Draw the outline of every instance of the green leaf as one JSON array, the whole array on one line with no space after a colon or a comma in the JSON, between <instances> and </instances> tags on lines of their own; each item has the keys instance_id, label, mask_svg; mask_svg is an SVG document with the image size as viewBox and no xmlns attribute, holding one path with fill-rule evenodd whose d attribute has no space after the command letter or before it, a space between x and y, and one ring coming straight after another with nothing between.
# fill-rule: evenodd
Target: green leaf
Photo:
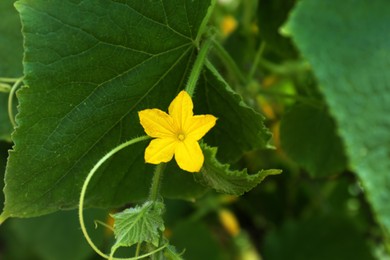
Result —
<instances>
[{"instance_id":1,"label":"green leaf","mask_svg":"<svg viewBox=\"0 0 390 260\"><path fill-rule=\"evenodd\" d=\"M155 246L158 247L161 233L165 229L162 217L164 209L164 204L160 202L154 202L148 201L142 205L127 209L119 213L111 215L114 219L114 232L116 240L114 247L121 247L119 246L129 247L135 244L143 242L151 243Z\"/></svg>"},{"instance_id":2,"label":"green leaf","mask_svg":"<svg viewBox=\"0 0 390 260\"><path fill-rule=\"evenodd\" d=\"M13 137L15 145L7 165L5 194L6 200L3 217L15 216L22 217L34 216L52 212L61 208L71 208L76 207L82 183L87 173L102 156L118 144L144 133L139 123L137 111L147 108L158 108L165 110L178 91L183 88L197 51L193 42L210 3L208 0L184 1L138 1L122 3L114 1L32 1L23 0L16 3L22 19L25 42L25 56L24 60L25 82L28 86L19 91L20 105L17 120L18 126ZM224 149L227 153L219 156L225 160L237 160L244 151L266 146L270 135L262 123L263 118L244 104L237 94L230 90L217 74L207 69L199 84L194 103L196 108L219 117L218 125L207 141ZM153 167L144 163L143 155L146 144L138 144L118 153L95 174L87 194L87 206L111 207L118 206L130 201L140 201L147 197ZM204 192L189 174L179 176L171 175L165 179L163 193L175 198L191 199ZM235 141L237 136L241 136L242 142Z\"/></svg>"},{"instance_id":3,"label":"green leaf","mask_svg":"<svg viewBox=\"0 0 390 260\"><path fill-rule=\"evenodd\" d=\"M241 195L246 192L252 189L265 179L267 176L272 175L280 174L282 170L273 170L275 169L261 171L255 174L249 175L246 169L241 171L235 170L230 170L228 164L221 164L216 158L217 148L213 148L206 145L202 145L202 149L205 157L205 161L200 173L193 174L196 181L204 185L212 188L219 192L234 195Z\"/></svg>"},{"instance_id":4,"label":"green leaf","mask_svg":"<svg viewBox=\"0 0 390 260\"><path fill-rule=\"evenodd\" d=\"M218 72L209 62L203 73L196 91L195 102L196 105L195 110L198 114L204 114L208 113L212 114L218 118L217 124L210 133L205 136L205 142L212 146L218 146L223 153L218 154L218 158L225 162L233 162L240 158L244 152L267 147L271 134L268 129L264 126L264 117L248 106L237 93L235 93Z\"/></svg>"},{"instance_id":5,"label":"green leaf","mask_svg":"<svg viewBox=\"0 0 390 260\"><path fill-rule=\"evenodd\" d=\"M327 176L341 172L346 168L347 164L346 157L343 152L343 147L340 139L335 132L336 128L333 120L328 114L325 108L318 108L313 106L300 104L293 106L289 112L285 114L281 121L280 132L281 145L285 152L298 163L308 170L309 174L314 177L320 177Z\"/></svg>"},{"instance_id":6,"label":"green leaf","mask_svg":"<svg viewBox=\"0 0 390 260\"><path fill-rule=\"evenodd\" d=\"M283 31L291 35L304 56L308 59L321 85L322 91L338 127L338 131L344 143L351 167L357 174L362 182L367 197L370 202L379 221L390 236L390 195L389 191L390 177L389 173L390 165L390 76L388 72L390 68L390 35L388 31L389 16L388 11L389 4L387 0L382 0L373 2L361 0L354 1L350 0L346 1L328 0L330 1L311 0L299 2Z\"/></svg>"},{"instance_id":7,"label":"green leaf","mask_svg":"<svg viewBox=\"0 0 390 260\"><path fill-rule=\"evenodd\" d=\"M22 66L23 45L20 20L18 14L13 5L14 1L12 0L2 0L0 3L0 15L1 19L0 28L0 77L5 77L9 78L22 76L23 67ZM13 129L9 119L7 111L8 97L8 93L0 92L0 140L10 141L10 136Z\"/></svg>"},{"instance_id":8,"label":"green leaf","mask_svg":"<svg viewBox=\"0 0 390 260\"><path fill-rule=\"evenodd\" d=\"M197 48L193 43L210 1L206 0L186 1L96 1L92 0L82 1L61 0L49 1L42 0L32 1L23 0L15 3L22 19L25 42L24 70L26 86L19 91L20 109L17 118L18 127L13 135L14 147L7 166L4 217L13 216L23 217L40 215L64 208L72 208L77 205L80 189L86 175L96 162L108 151L127 140L144 133L138 118L137 111L147 108L159 108L165 110L178 91L183 88ZM143 155L145 144L140 144L120 152L107 162L93 179L87 197L87 204L102 207L118 206L130 201L139 201L147 196L153 169L144 163ZM175 197L193 198L188 189L186 196L171 191ZM192 175L183 175L182 178L192 179Z\"/></svg>"}]
</instances>

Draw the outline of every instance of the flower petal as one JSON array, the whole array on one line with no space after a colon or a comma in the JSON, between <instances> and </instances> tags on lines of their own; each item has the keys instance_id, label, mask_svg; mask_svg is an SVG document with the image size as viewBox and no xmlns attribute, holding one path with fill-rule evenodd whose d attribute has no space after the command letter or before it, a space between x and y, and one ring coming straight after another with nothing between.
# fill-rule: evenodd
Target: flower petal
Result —
<instances>
[{"instance_id":1,"label":"flower petal","mask_svg":"<svg viewBox=\"0 0 390 260\"><path fill-rule=\"evenodd\" d=\"M176 147L175 154L175 159L180 168L186 171L191 172L199 172L202 166L204 161L204 157L201 149L198 143L198 142L186 139L184 142L178 142Z\"/></svg>"},{"instance_id":2,"label":"flower petal","mask_svg":"<svg viewBox=\"0 0 390 260\"><path fill-rule=\"evenodd\" d=\"M213 126L215 126L217 118L215 116L211 115L196 115L191 118L191 121L187 129L184 129L185 135L186 133L186 138L189 138L196 141L200 140Z\"/></svg>"},{"instance_id":3,"label":"flower petal","mask_svg":"<svg viewBox=\"0 0 390 260\"><path fill-rule=\"evenodd\" d=\"M175 135L175 131L173 123L173 119L165 112L158 109L146 109L138 112L140 122L144 129L147 135L151 137L158 138L170 137Z\"/></svg>"},{"instance_id":4,"label":"flower petal","mask_svg":"<svg viewBox=\"0 0 390 260\"><path fill-rule=\"evenodd\" d=\"M178 143L175 139L171 138L156 138L158 139L153 139L148 146L145 151L144 157L146 162L149 163L154 164L158 164L162 162L166 162L170 161L173 157L177 143Z\"/></svg>"},{"instance_id":5,"label":"flower petal","mask_svg":"<svg viewBox=\"0 0 390 260\"><path fill-rule=\"evenodd\" d=\"M193 115L193 103L191 98L187 92L185 91L181 91L174 99L171 103L168 110L169 110L169 114L180 128L179 130L185 129L188 124L190 119Z\"/></svg>"}]
</instances>

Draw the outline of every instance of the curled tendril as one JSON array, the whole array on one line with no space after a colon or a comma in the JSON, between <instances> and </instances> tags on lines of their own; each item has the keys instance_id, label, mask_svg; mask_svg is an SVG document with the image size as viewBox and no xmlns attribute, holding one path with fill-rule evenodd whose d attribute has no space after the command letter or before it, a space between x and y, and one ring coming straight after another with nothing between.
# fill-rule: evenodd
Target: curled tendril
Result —
<instances>
[{"instance_id":1,"label":"curled tendril","mask_svg":"<svg viewBox=\"0 0 390 260\"><path fill-rule=\"evenodd\" d=\"M146 140L150 138L149 136L143 136L134 138L116 147L109 152L96 163L87 176L83 184L79 200L79 205L78 209L80 226L84 236L88 243L95 252L104 258L111 260L132 260L141 259L148 256L152 255L168 246L168 243L152 251L142 255L130 258L113 258L113 254L115 250L109 256L104 253L99 249L97 247L93 242L90 237L85 227L83 211L84 201L88 185L93 176L100 166L107 160L112 156L118 152L126 147L142 141Z\"/></svg>"},{"instance_id":2,"label":"curled tendril","mask_svg":"<svg viewBox=\"0 0 390 260\"><path fill-rule=\"evenodd\" d=\"M13 98L17 89L22 81L23 81L23 77L17 79L11 88L8 97L8 114L10 121L14 128L16 127L16 123L14 118L13 107Z\"/></svg>"}]
</instances>

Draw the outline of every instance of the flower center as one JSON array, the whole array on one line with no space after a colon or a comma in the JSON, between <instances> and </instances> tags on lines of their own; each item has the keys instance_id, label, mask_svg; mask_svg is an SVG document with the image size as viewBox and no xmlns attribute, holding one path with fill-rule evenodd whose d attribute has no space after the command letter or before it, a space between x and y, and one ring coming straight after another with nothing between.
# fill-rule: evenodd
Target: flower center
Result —
<instances>
[{"instance_id":1,"label":"flower center","mask_svg":"<svg viewBox=\"0 0 390 260\"><path fill-rule=\"evenodd\" d=\"M184 141L185 137L186 136L182 133L179 133L177 136L178 140L180 141Z\"/></svg>"}]
</instances>

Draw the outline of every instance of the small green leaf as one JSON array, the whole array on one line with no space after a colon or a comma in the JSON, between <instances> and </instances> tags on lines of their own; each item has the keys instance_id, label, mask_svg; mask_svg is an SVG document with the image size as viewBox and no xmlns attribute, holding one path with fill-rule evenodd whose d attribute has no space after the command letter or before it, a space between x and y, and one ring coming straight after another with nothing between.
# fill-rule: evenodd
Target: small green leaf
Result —
<instances>
[{"instance_id":1,"label":"small green leaf","mask_svg":"<svg viewBox=\"0 0 390 260\"><path fill-rule=\"evenodd\" d=\"M121 247L119 246L129 247L135 244L143 242L151 243L157 247L159 243L160 232L165 229L162 214L164 210L164 204L160 202L154 202L148 201L142 205L127 209L119 213L111 215L114 219L114 232L116 240L114 247Z\"/></svg>"},{"instance_id":2,"label":"small green leaf","mask_svg":"<svg viewBox=\"0 0 390 260\"><path fill-rule=\"evenodd\" d=\"M319 108L312 106L300 104L293 106L289 112L285 114L281 121L280 132L281 143L282 147L287 154L298 163L308 170L309 174L315 177L327 176L331 174L339 173L347 167L347 161L341 141L339 137L336 133L336 127L333 120L324 108Z\"/></svg>"},{"instance_id":3,"label":"small green leaf","mask_svg":"<svg viewBox=\"0 0 390 260\"><path fill-rule=\"evenodd\" d=\"M225 193L233 195L241 195L246 192L252 189L265 179L267 176L272 175L280 174L281 170L272 169L268 170L264 170L252 175L248 174L246 169L241 171L235 170L230 170L228 164L221 164L216 158L217 148L213 148L206 145L202 145L202 149L204 153L205 161L200 173L193 174L196 181L204 185L212 188L219 192Z\"/></svg>"}]
</instances>

